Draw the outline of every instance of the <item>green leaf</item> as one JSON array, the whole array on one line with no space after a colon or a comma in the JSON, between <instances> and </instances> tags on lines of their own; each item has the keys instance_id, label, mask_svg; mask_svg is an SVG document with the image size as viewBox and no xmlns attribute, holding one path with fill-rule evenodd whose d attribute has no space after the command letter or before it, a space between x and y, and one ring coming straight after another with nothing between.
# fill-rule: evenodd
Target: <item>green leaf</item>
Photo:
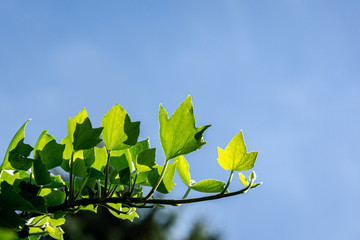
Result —
<instances>
[{"instance_id":1,"label":"green leaf","mask_svg":"<svg viewBox=\"0 0 360 240\"><path fill-rule=\"evenodd\" d=\"M137 164L136 160L139 153L145 150L151 149L150 148L149 137L148 139L141 141L138 142L133 146L129 149L131 156L132 161L135 166L135 168L137 168Z\"/></svg>"},{"instance_id":2,"label":"green leaf","mask_svg":"<svg viewBox=\"0 0 360 240\"><path fill-rule=\"evenodd\" d=\"M89 168L88 170L89 178L92 179L103 179L105 178L105 174L101 171L98 170L94 168Z\"/></svg>"},{"instance_id":3,"label":"green leaf","mask_svg":"<svg viewBox=\"0 0 360 240\"><path fill-rule=\"evenodd\" d=\"M76 158L73 162L73 175L79 177L86 177L88 174L88 169L85 163L84 159L80 158Z\"/></svg>"},{"instance_id":4,"label":"green leaf","mask_svg":"<svg viewBox=\"0 0 360 240\"><path fill-rule=\"evenodd\" d=\"M94 147L102 141L100 138L101 133L103 128L102 127L93 129L89 118L86 118L83 123L79 124L78 122L76 125L76 129L74 133L74 137L73 146L75 151L89 149Z\"/></svg>"},{"instance_id":5,"label":"green leaf","mask_svg":"<svg viewBox=\"0 0 360 240\"><path fill-rule=\"evenodd\" d=\"M249 177L250 181L255 181L256 179L256 175L255 171L252 171Z\"/></svg>"},{"instance_id":6,"label":"green leaf","mask_svg":"<svg viewBox=\"0 0 360 240\"><path fill-rule=\"evenodd\" d=\"M178 172L181 179L185 185L189 187L191 183L191 178L189 170L189 165L186 159L181 155L174 160L177 161L176 169Z\"/></svg>"},{"instance_id":7,"label":"green leaf","mask_svg":"<svg viewBox=\"0 0 360 240\"><path fill-rule=\"evenodd\" d=\"M124 149L126 150L117 150L111 151L110 156L110 164L112 167L118 171L120 171L128 168L130 172L133 172L135 167L134 166L132 161L131 156L129 149Z\"/></svg>"},{"instance_id":8,"label":"green leaf","mask_svg":"<svg viewBox=\"0 0 360 240\"><path fill-rule=\"evenodd\" d=\"M249 183L246 177L241 173L239 173L239 176L240 180L245 187L246 187L250 184Z\"/></svg>"},{"instance_id":9,"label":"green leaf","mask_svg":"<svg viewBox=\"0 0 360 240\"><path fill-rule=\"evenodd\" d=\"M165 194L170 193L173 188L176 184L173 181L175 173L176 161L172 163L168 164L165 174L158 188L157 189L158 192ZM151 186L155 186L156 183L161 174L164 167L164 165L163 165L161 166L160 166L148 173L148 180L151 185Z\"/></svg>"},{"instance_id":10,"label":"green leaf","mask_svg":"<svg viewBox=\"0 0 360 240\"><path fill-rule=\"evenodd\" d=\"M213 193L222 192L224 188L225 184L226 183L217 180L211 179L205 179L190 186L191 188L192 189L200 192L209 193Z\"/></svg>"},{"instance_id":11,"label":"green leaf","mask_svg":"<svg viewBox=\"0 0 360 240\"><path fill-rule=\"evenodd\" d=\"M150 171L156 167L157 167L156 160L156 149L154 148L150 149L148 149L141 152L137 155L137 171L140 172L146 172Z\"/></svg>"},{"instance_id":12,"label":"green leaf","mask_svg":"<svg viewBox=\"0 0 360 240\"><path fill-rule=\"evenodd\" d=\"M51 182L50 173L45 163L44 165L40 159L34 159L33 164L33 169L35 180L38 185L45 185L50 183Z\"/></svg>"},{"instance_id":13,"label":"green leaf","mask_svg":"<svg viewBox=\"0 0 360 240\"><path fill-rule=\"evenodd\" d=\"M0 171L5 170L14 170L14 168L13 168L8 160L10 151L11 151L17 146L20 141L24 141L23 140L25 136L25 127L30 120L31 119L27 120L17 132L11 141L7 149L4 160L0 168Z\"/></svg>"},{"instance_id":14,"label":"green leaf","mask_svg":"<svg viewBox=\"0 0 360 240\"><path fill-rule=\"evenodd\" d=\"M26 144L23 143L24 139L23 139L21 140L20 140L15 148L9 152L9 155L8 160L12 167L19 170L23 170L26 171L31 167L32 163L32 159L28 158L33 149L30 145Z\"/></svg>"},{"instance_id":15,"label":"green leaf","mask_svg":"<svg viewBox=\"0 0 360 240\"><path fill-rule=\"evenodd\" d=\"M261 182L257 183L254 183L251 187L252 189L257 187L261 185L263 183Z\"/></svg>"},{"instance_id":16,"label":"green leaf","mask_svg":"<svg viewBox=\"0 0 360 240\"><path fill-rule=\"evenodd\" d=\"M65 148L63 154L63 159L67 159L67 160L71 159L71 156L73 151L73 147L72 142L70 136L66 136L61 140L60 144L65 145Z\"/></svg>"},{"instance_id":17,"label":"green leaf","mask_svg":"<svg viewBox=\"0 0 360 240\"><path fill-rule=\"evenodd\" d=\"M55 239L60 240L64 239L63 238L62 236L64 233L64 231L59 227L54 228L50 226L46 226L45 228L50 236Z\"/></svg>"},{"instance_id":18,"label":"green leaf","mask_svg":"<svg viewBox=\"0 0 360 240\"><path fill-rule=\"evenodd\" d=\"M63 160L63 154L65 147L65 145L57 144L55 139L50 135L46 134L45 136L51 136L53 139L44 144L43 146L39 145L37 150L35 154L36 158L38 158L46 165L48 169L52 169L56 167L61 165Z\"/></svg>"},{"instance_id":19,"label":"green leaf","mask_svg":"<svg viewBox=\"0 0 360 240\"><path fill-rule=\"evenodd\" d=\"M99 171L103 171L106 165L107 161L107 152L105 147L101 148L95 147L94 149L95 159L94 163L90 166L93 168Z\"/></svg>"},{"instance_id":20,"label":"green leaf","mask_svg":"<svg viewBox=\"0 0 360 240\"><path fill-rule=\"evenodd\" d=\"M6 206L2 206L0 205L0 236L2 236L1 234L1 230L2 232L3 228L8 229L16 229L25 225L25 220L18 215L14 210L10 209ZM4 239L2 237L0 239Z\"/></svg>"},{"instance_id":21,"label":"green leaf","mask_svg":"<svg viewBox=\"0 0 360 240\"><path fill-rule=\"evenodd\" d=\"M118 104L111 108L103 118L102 122L102 126L104 129L102 135L103 135L103 139L107 147L110 151L117 150L127 149L136 144L140 131L139 127L141 122L131 122L130 118L126 111Z\"/></svg>"},{"instance_id":22,"label":"green leaf","mask_svg":"<svg viewBox=\"0 0 360 240\"><path fill-rule=\"evenodd\" d=\"M18 193L13 190L13 187L6 182L5 181L1 183L0 206L6 206L6 208L16 210L23 211L40 213L44 213L44 212L36 208L33 204L26 200Z\"/></svg>"},{"instance_id":23,"label":"green leaf","mask_svg":"<svg viewBox=\"0 0 360 240\"><path fill-rule=\"evenodd\" d=\"M61 188L65 186L65 182L62 180L61 175L55 175L57 176L50 175L51 181L50 183L42 186L44 188Z\"/></svg>"},{"instance_id":24,"label":"green leaf","mask_svg":"<svg viewBox=\"0 0 360 240\"><path fill-rule=\"evenodd\" d=\"M253 168L255 163L258 152L247 153L246 147L242 131L240 131L230 142L224 150L218 147L218 161L221 167L226 170L245 171Z\"/></svg>"},{"instance_id":25,"label":"green leaf","mask_svg":"<svg viewBox=\"0 0 360 240\"><path fill-rule=\"evenodd\" d=\"M63 203L64 203L65 199L66 196L64 192L48 188L43 188L40 193L39 196L43 197L45 201L46 206L49 207L59 205Z\"/></svg>"},{"instance_id":26,"label":"green leaf","mask_svg":"<svg viewBox=\"0 0 360 240\"><path fill-rule=\"evenodd\" d=\"M177 156L181 155L185 155L198 149L202 147L206 142L203 141L203 134L208 127L209 129L210 125L199 127L195 127L195 120L193 111L193 107L190 94L185 100L176 110L169 120L168 114L164 108L160 105L159 113L160 133L160 139L167 161Z\"/></svg>"}]
</instances>

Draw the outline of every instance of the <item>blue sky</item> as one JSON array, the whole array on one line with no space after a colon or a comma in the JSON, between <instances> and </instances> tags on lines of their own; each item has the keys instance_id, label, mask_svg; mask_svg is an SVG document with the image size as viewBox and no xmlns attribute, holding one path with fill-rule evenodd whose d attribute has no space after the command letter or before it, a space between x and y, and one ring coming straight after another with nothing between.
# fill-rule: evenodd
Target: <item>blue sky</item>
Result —
<instances>
[{"instance_id":1,"label":"blue sky","mask_svg":"<svg viewBox=\"0 0 360 240\"><path fill-rule=\"evenodd\" d=\"M188 227L189 219L204 218L216 230L221 231L226 239L360 239L359 199L360 167L359 157L360 87L360 1L354 1L154 1L4 1L0 2L0 110L1 116L0 155L4 156L7 146L15 132L29 118L33 118L26 130L26 142L34 144L42 129L47 129L59 140L66 135L67 119L86 107L94 126L100 126L102 116L115 104L120 103L134 120L141 120L141 139L149 137L152 145L157 148L158 162L164 161L159 139L157 113L160 102L171 114L189 93L193 99L197 125L214 124L205 134L206 145L200 150L188 156L192 177L197 180L211 177L225 181L228 175L217 163L217 146L224 148L234 135L242 128L249 151L260 151L255 169L259 180L265 184L245 195L208 203L180 207L175 209L183 214L183 228ZM232 191L240 187L239 179L234 178ZM184 189L177 178L180 193Z\"/></svg>"}]
</instances>

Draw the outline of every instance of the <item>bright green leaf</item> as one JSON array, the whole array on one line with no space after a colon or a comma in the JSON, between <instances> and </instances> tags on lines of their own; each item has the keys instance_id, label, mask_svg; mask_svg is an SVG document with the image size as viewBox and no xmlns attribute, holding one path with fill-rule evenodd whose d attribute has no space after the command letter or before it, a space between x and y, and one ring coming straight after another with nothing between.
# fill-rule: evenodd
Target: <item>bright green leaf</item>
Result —
<instances>
[{"instance_id":1,"label":"bright green leaf","mask_svg":"<svg viewBox=\"0 0 360 240\"><path fill-rule=\"evenodd\" d=\"M13 170L15 169L11 166L9 161L8 160L10 151L11 151L17 146L20 141L24 141L23 140L25 136L25 128L27 124L30 120L27 120L17 132L11 141L7 149L4 160L0 168L0 171L5 170Z\"/></svg>"},{"instance_id":2,"label":"bright green leaf","mask_svg":"<svg viewBox=\"0 0 360 240\"><path fill-rule=\"evenodd\" d=\"M71 159L71 156L73 152L73 147L72 142L70 136L66 136L61 140L60 144L65 145L65 148L63 154L63 159L67 159L67 160Z\"/></svg>"},{"instance_id":3,"label":"bright green leaf","mask_svg":"<svg viewBox=\"0 0 360 240\"><path fill-rule=\"evenodd\" d=\"M241 173L239 173L239 176L240 180L245 187L246 187L250 184L249 183L246 177Z\"/></svg>"},{"instance_id":4,"label":"bright green leaf","mask_svg":"<svg viewBox=\"0 0 360 240\"><path fill-rule=\"evenodd\" d=\"M201 192L209 193L213 193L222 192L224 188L225 184L226 183L217 180L211 179L206 179L191 185L191 189Z\"/></svg>"},{"instance_id":5,"label":"bright green leaf","mask_svg":"<svg viewBox=\"0 0 360 240\"><path fill-rule=\"evenodd\" d=\"M140 122L131 122L130 118L126 111L118 104L111 108L103 118L102 122L102 126L104 129L102 135L107 148L111 151L116 150L120 150L127 149L136 144L139 134L140 130L139 128Z\"/></svg>"},{"instance_id":6,"label":"bright green leaf","mask_svg":"<svg viewBox=\"0 0 360 240\"><path fill-rule=\"evenodd\" d=\"M168 114L164 108L160 105L159 113L160 133L160 139L167 161L177 156L181 155L185 155L198 149L202 147L206 142L203 141L203 134L208 127L209 129L210 125L199 127L195 127L195 120L193 111L193 107L190 94L185 100L176 110L169 120Z\"/></svg>"},{"instance_id":7,"label":"bright green leaf","mask_svg":"<svg viewBox=\"0 0 360 240\"><path fill-rule=\"evenodd\" d=\"M250 169L254 167L255 162L258 152L247 153L246 147L243 135L241 130L230 142L225 149L218 148L218 161L221 167L227 170L245 171Z\"/></svg>"},{"instance_id":8,"label":"bright green leaf","mask_svg":"<svg viewBox=\"0 0 360 240\"><path fill-rule=\"evenodd\" d=\"M62 236L64 233L64 231L59 227L54 228L50 226L46 226L45 228L50 236L55 239L60 240L64 239L63 238Z\"/></svg>"},{"instance_id":9,"label":"bright green leaf","mask_svg":"<svg viewBox=\"0 0 360 240\"><path fill-rule=\"evenodd\" d=\"M174 160L178 162L177 163L176 168L178 172L181 179L186 186L190 186L191 182L191 178L189 170L189 165L186 159L181 155Z\"/></svg>"},{"instance_id":10,"label":"bright green leaf","mask_svg":"<svg viewBox=\"0 0 360 240\"><path fill-rule=\"evenodd\" d=\"M95 159L94 163L90 166L93 168L99 171L103 171L106 165L107 161L107 151L105 147L101 148L95 147L94 149Z\"/></svg>"}]
</instances>

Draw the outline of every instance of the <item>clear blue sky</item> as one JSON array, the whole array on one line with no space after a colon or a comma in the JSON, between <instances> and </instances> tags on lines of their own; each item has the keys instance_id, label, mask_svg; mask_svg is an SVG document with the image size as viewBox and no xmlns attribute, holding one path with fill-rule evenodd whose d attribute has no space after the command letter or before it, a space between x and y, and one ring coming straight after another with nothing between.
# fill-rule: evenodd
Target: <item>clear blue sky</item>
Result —
<instances>
[{"instance_id":1,"label":"clear blue sky","mask_svg":"<svg viewBox=\"0 0 360 240\"><path fill-rule=\"evenodd\" d=\"M164 161L158 135L157 113L160 102L170 113L191 93L198 125L213 124L205 135L206 145L199 151L188 156L192 177L197 180L211 177L226 181L228 175L217 164L217 146L224 147L239 130L243 129L249 151L260 151L255 168L259 180L265 184L245 195L208 203L176 208L184 214L184 222L197 217L205 217L214 230L221 230L226 240L247 239L360 239L360 161L359 157L360 113L360 1L312 1L308 0L272 1L15 1L3 0L0 4L0 111L1 115L0 136L0 155L4 156L7 146L15 132L27 118L33 118L26 131L26 142L34 144L42 129L47 129L59 140L66 135L67 119L86 107L94 126L99 126L103 115L117 102L127 110L133 120L141 120L141 138L150 137L152 145L157 148L158 162ZM232 191L240 187L239 179L235 178ZM182 183L177 179L179 188L183 191Z\"/></svg>"}]
</instances>

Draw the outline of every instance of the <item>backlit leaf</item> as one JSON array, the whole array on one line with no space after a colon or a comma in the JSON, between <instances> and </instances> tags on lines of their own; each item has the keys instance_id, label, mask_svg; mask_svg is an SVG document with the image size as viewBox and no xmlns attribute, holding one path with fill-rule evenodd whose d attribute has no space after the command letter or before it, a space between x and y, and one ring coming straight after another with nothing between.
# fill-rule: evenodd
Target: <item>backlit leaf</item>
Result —
<instances>
[{"instance_id":1,"label":"backlit leaf","mask_svg":"<svg viewBox=\"0 0 360 240\"><path fill-rule=\"evenodd\" d=\"M9 155L8 160L12 167L15 169L27 171L31 166L32 164L32 159L28 158L28 157L33 149L30 145L26 144L24 144L23 139L21 140L20 140L15 148L9 152Z\"/></svg>"},{"instance_id":2,"label":"backlit leaf","mask_svg":"<svg viewBox=\"0 0 360 240\"><path fill-rule=\"evenodd\" d=\"M198 149L202 147L206 142L203 141L203 134L208 127L212 126L210 125L199 127L195 127L195 121L192 102L189 95L185 100L176 110L173 115L169 119L168 114L164 108L160 105L159 113L160 133L160 139L167 161L177 156L181 155L185 155Z\"/></svg>"},{"instance_id":3,"label":"backlit leaf","mask_svg":"<svg viewBox=\"0 0 360 240\"><path fill-rule=\"evenodd\" d=\"M14 169L10 164L8 160L10 151L11 151L17 146L20 141L24 141L23 140L25 136L25 127L30 120L31 119L27 120L17 132L11 141L7 149L4 160L0 168L0 171L5 170L14 170Z\"/></svg>"},{"instance_id":4,"label":"backlit leaf","mask_svg":"<svg viewBox=\"0 0 360 240\"><path fill-rule=\"evenodd\" d=\"M177 162L176 168L178 172L181 179L186 186L190 186L191 182L191 178L189 170L189 165L185 158L181 155L175 159Z\"/></svg>"},{"instance_id":5,"label":"backlit leaf","mask_svg":"<svg viewBox=\"0 0 360 240\"><path fill-rule=\"evenodd\" d=\"M258 152L247 153L246 147L243 135L241 130L230 142L225 149L218 148L218 161L221 167L227 170L245 171L250 169L254 167L255 162Z\"/></svg>"},{"instance_id":6,"label":"backlit leaf","mask_svg":"<svg viewBox=\"0 0 360 240\"><path fill-rule=\"evenodd\" d=\"M156 149L154 148L150 149L148 149L141 152L137 155L137 171L140 172L146 172L150 171L157 166L156 161Z\"/></svg>"},{"instance_id":7,"label":"backlit leaf","mask_svg":"<svg viewBox=\"0 0 360 240\"><path fill-rule=\"evenodd\" d=\"M118 104L111 108L103 118L102 122L102 126L104 129L102 134L104 143L105 142L106 146L110 151L117 150L127 149L136 144L140 131L139 127L141 122L131 122L130 118L126 111Z\"/></svg>"},{"instance_id":8,"label":"backlit leaf","mask_svg":"<svg viewBox=\"0 0 360 240\"><path fill-rule=\"evenodd\" d=\"M211 179L206 179L191 185L191 189L201 192L209 193L213 193L222 192L224 188L225 184L226 183L217 180Z\"/></svg>"}]
</instances>

